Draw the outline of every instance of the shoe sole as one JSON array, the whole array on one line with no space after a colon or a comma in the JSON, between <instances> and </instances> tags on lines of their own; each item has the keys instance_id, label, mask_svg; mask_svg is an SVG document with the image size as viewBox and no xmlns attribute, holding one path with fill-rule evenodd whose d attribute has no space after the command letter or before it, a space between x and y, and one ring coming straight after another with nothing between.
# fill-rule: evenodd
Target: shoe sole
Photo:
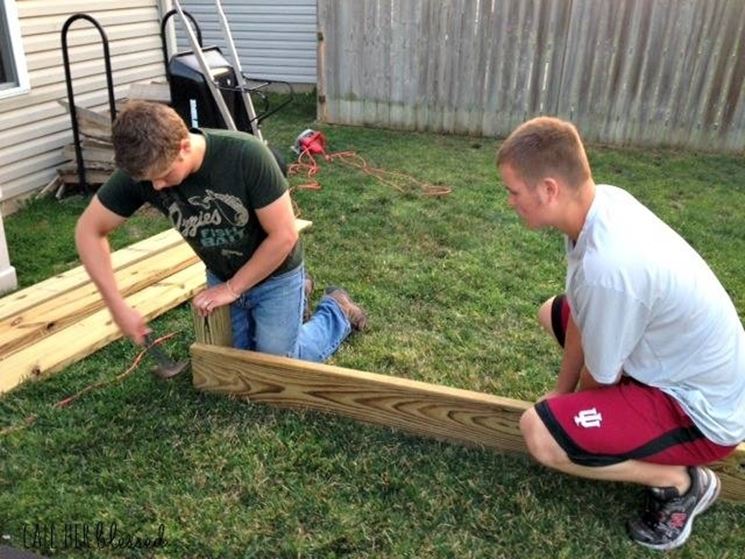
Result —
<instances>
[{"instance_id":1,"label":"shoe sole","mask_svg":"<svg viewBox=\"0 0 745 559\"><path fill-rule=\"evenodd\" d=\"M661 551L668 551L682 546L690 536L694 519L700 514L704 512L715 502L719 495L721 488L721 482L718 476L708 468L701 468L702 472L709 480L713 479L714 482L709 484L707 491L699 501L688 519L680 535L674 540L665 544L657 545L635 540L635 542L645 547Z\"/></svg>"}]
</instances>

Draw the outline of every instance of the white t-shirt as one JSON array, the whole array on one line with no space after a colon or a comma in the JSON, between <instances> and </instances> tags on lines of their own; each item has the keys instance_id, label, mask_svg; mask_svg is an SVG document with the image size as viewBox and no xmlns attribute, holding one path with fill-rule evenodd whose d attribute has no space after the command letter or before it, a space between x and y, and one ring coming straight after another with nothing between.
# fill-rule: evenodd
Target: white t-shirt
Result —
<instances>
[{"instance_id":1,"label":"white t-shirt","mask_svg":"<svg viewBox=\"0 0 745 559\"><path fill-rule=\"evenodd\" d=\"M610 185L597 185L596 194L575 246L567 237L568 266L566 290L574 319L581 333L586 367L599 383L614 383L622 372L645 384L659 388L676 399L706 437L718 444L731 445L745 440L745 332L730 298L704 260L686 241L626 191Z\"/></svg>"}]
</instances>

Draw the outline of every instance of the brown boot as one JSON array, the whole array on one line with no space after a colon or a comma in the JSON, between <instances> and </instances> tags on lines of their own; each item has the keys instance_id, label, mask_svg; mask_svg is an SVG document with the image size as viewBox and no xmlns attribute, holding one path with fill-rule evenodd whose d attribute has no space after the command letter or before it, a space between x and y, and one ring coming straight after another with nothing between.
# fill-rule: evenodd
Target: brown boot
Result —
<instances>
[{"instance_id":1,"label":"brown boot","mask_svg":"<svg viewBox=\"0 0 745 559\"><path fill-rule=\"evenodd\" d=\"M330 286L325 289L325 294L335 300L349 321L354 330L363 331L367 325L367 315L358 305L354 303L350 296L344 289L334 286Z\"/></svg>"}]
</instances>

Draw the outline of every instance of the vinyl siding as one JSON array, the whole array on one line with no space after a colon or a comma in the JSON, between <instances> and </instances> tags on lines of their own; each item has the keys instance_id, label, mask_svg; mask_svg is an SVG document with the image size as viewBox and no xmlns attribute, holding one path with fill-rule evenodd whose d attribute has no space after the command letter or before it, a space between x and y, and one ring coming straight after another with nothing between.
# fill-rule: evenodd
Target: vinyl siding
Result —
<instances>
[{"instance_id":1,"label":"vinyl siding","mask_svg":"<svg viewBox=\"0 0 745 559\"><path fill-rule=\"evenodd\" d=\"M284 81L296 84L316 84L317 14L316 0L222 0L223 10L228 20L244 74L258 79ZM205 45L217 45L228 59L229 53L224 40L213 0L182 0L181 6L193 15L201 28ZM175 17L179 51L190 50L179 17Z\"/></svg>"},{"instance_id":2,"label":"vinyl siding","mask_svg":"<svg viewBox=\"0 0 745 559\"><path fill-rule=\"evenodd\" d=\"M161 2L157 0L137 0L125 3L118 0L78 1L18 0L17 7L31 89L27 93L0 99L0 184L2 191L1 201L7 201L27 194L47 184L56 174L57 167L66 160L62 154L63 146L73 141L69 114L57 101L67 99L61 47L61 30L66 20L74 13L85 13L95 18L104 29L108 38L116 99L125 97L130 83L164 78L159 27ZM81 19L73 24L67 35L76 104L87 108L108 110L108 103L102 42L95 26Z\"/></svg>"}]
</instances>

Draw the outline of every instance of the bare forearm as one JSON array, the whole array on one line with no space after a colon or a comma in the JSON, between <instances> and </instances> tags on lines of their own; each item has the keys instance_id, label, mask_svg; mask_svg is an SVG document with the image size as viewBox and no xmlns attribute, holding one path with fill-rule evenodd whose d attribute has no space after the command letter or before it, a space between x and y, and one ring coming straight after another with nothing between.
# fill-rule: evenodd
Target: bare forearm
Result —
<instances>
[{"instance_id":1,"label":"bare forearm","mask_svg":"<svg viewBox=\"0 0 745 559\"><path fill-rule=\"evenodd\" d=\"M106 237L78 228L76 232L76 245L81 261L87 272L98 289L107 307L113 312L125 303L118 289L111 262L109 243Z\"/></svg>"},{"instance_id":2,"label":"bare forearm","mask_svg":"<svg viewBox=\"0 0 745 559\"><path fill-rule=\"evenodd\" d=\"M236 273L230 280L230 287L233 292L240 293L246 291L267 277L283 263L297 242L297 233L282 235L270 235L262 242L252 256Z\"/></svg>"},{"instance_id":3,"label":"bare forearm","mask_svg":"<svg viewBox=\"0 0 745 559\"><path fill-rule=\"evenodd\" d=\"M556 392L561 393L568 393L573 392L576 388L580 379L581 374L584 368L584 355L582 346L580 333L570 315L567 328L564 351L560 370L556 382Z\"/></svg>"},{"instance_id":4,"label":"bare forearm","mask_svg":"<svg viewBox=\"0 0 745 559\"><path fill-rule=\"evenodd\" d=\"M83 265L100 293L114 320L124 334L140 345L144 343L147 327L143 316L135 309L130 307L119 292L112 266L110 250L107 235L122 223L126 219L105 208L95 196L79 219L75 233L76 246Z\"/></svg>"},{"instance_id":5,"label":"bare forearm","mask_svg":"<svg viewBox=\"0 0 745 559\"><path fill-rule=\"evenodd\" d=\"M267 277L278 268L287 257L299 238L288 190L284 194L268 205L256 210L256 216L267 235L251 257L237 272L229 281L229 290L231 295L236 295L246 291Z\"/></svg>"}]
</instances>

